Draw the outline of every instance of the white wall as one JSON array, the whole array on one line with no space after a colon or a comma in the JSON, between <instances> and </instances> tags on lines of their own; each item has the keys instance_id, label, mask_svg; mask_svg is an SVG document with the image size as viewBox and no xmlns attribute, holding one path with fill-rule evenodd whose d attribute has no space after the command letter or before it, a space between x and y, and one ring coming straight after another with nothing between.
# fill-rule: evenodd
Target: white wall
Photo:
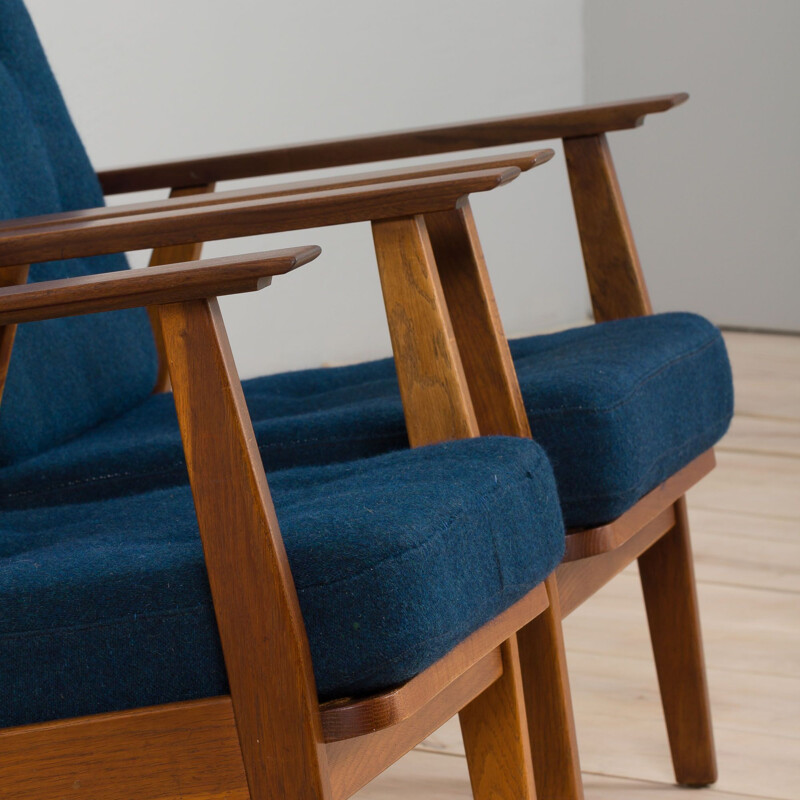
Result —
<instances>
[{"instance_id":1,"label":"white wall","mask_svg":"<svg viewBox=\"0 0 800 800\"><path fill-rule=\"evenodd\" d=\"M640 131L612 135L611 143L653 301L657 309L690 309L704 313L720 324L800 331L800 87L800 46L800 1L786 0L586 0L586 92L589 102L685 90L693 95L688 104L663 115L651 116Z\"/></svg>"},{"instance_id":2,"label":"white wall","mask_svg":"<svg viewBox=\"0 0 800 800\"><path fill-rule=\"evenodd\" d=\"M582 101L582 2L578 0L501 0L497 2L408 0L403 3L351 0L280 3L261 0L70 0L27 0L70 107L96 166L101 167L453 121L577 104ZM320 243L325 251L317 263L275 283L261 294L222 301L240 371L247 375L330 362L348 362L390 352L368 224L208 245L207 255L308 243ZM473 203L507 331L513 334L566 324L585 317L588 306L562 158Z\"/></svg>"}]
</instances>

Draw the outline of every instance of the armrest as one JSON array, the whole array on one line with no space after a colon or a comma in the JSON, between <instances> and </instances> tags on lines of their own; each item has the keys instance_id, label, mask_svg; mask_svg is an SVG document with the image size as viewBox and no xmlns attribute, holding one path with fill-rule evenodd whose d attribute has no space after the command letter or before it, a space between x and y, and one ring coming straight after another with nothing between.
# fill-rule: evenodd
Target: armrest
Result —
<instances>
[{"instance_id":1,"label":"armrest","mask_svg":"<svg viewBox=\"0 0 800 800\"><path fill-rule=\"evenodd\" d=\"M405 167L388 170L366 172L244 189L175 195L169 198L152 201L86 209L69 212L69 218L74 221L108 220L114 217L129 217L136 214L193 208L228 202L284 197L291 195L373 185L391 181L414 180L427 177L453 175L489 169L518 168L522 173L549 161L554 155L552 148L539 150ZM48 225L64 221L64 212L24 219L13 219L0 222L0 235L14 229Z\"/></svg>"},{"instance_id":2,"label":"armrest","mask_svg":"<svg viewBox=\"0 0 800 800\"><path fill-rule=\"evenodd\" d=\"M117 217L113 209L86 222L80 211L50 216L44 226L35 218L0 223L0 267L200 241L207 241L428 213L455 207L461 198L474 192L486 191L511 181L521 173L518 167L508 167L355 187L181 208L168 207L156 212Z\"/></svg>"},{"instance_id":3,"label":"armrest","mask_svg":"<svg viewBox=\"0 0 800 800\"><path fill-rule=\"evenodd\" d=\"M192 300L258 290L270 284L272 276L284 274L315 259L321 251L319 247L309 246L256 254L158 266L147 269L128 270L59 280L47 281L0 289L0 326L39 320Z\"/></svg>"},{"instance_id":4,"label":"armrest","mask_svg":"<svg viewBox=\"0 0 800 800\"><path fill-rule=\"evenodd\" d=\"M546 139L584 136L636 127L642 124L646 115L665 111L686 101L689 94L680 93L628 101L588 106L447 125L266 149L101 171L98 175L105 194L110 194L168 187L182 187L243 178L427 155L486 147L533 142Z\"/></svg>"}]
</instances>

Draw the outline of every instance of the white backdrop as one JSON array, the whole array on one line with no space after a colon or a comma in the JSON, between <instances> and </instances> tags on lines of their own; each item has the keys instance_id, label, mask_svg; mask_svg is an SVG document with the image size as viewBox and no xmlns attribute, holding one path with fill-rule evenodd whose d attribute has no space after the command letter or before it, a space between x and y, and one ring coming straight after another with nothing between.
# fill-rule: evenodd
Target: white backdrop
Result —
<instances>
[{"instance_id":1,"label":"white backdrop","mask_svg":"<svg viewBox=\"0 0 800 800\"><path fill-rule=\"evenodd\" d=\"M693 95L686 106L649 118L643 130L612 135L611 142L655 309L691 309L705 314L719 324L800 331L800 116L800 46L800 0L586 0L586 92L588 101L685 90Z\"/></svg>"},{"instance_id":2,"label":"white backdrop","mask_svg":"<svg viewBox=\"0 0 800 800\"><path fill-rule=\"evenodd\" d=\"M583 9L581 0L500 0L492 3L464 0L407 0L403 4L356 0L268 3L263 0L69 0L28 0L29 6L77 124L96 167L157 160L573 105L583 102ZM369 228L366 224L208 245L208 256L312 242L324 246L320 260L256 295L222 301L239 368L244 376L318 364L346 362L390 353ZM507 332L516 335L585 319L588 304L563 161L559 159L490 194L476 197L473 204Z\"/></svg>"}]
</instances>

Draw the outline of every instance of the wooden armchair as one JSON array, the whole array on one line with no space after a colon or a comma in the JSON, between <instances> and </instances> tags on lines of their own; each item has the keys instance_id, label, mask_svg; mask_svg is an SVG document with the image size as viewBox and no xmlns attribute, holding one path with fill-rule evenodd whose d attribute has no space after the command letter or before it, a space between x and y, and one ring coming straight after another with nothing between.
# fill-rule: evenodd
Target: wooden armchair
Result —
<instances>
[{"instance_id":1,"label":"wooden armchair","mask_svg":"<svg viewBox=\"0 0 800 800\"><path fill-rule=\"evenodd\" d=\"M0 291L0 319L7 332L14 324L152 305L162 329L231 695L10 727L0 731L0 780L4 796L16 800L142 798L347 798L454 714L460 711L475 797L535 798L515 633L542 614L552 616L543 579L563 552L563 531L552 473L541 451L531 442L491 439L420 449L397 458L364 460L333 469L289 471L304 494L321 491L326 503L374 502L375 524L365 523L363 511L351 506L332 520L387 539L385 560L396 558L390 551L426 547L429 551L403 569L409 582L448 578L446 561L422 540L395 547L390 538L403 532L380 530L402 507L387 515L379 500L398 481L405 485L389 503L437 503L454 512L448 497L463 471L483 473L482 480L467 479L457 504L470 503L469 493L486 484L512 497L534 489L535 500L526 509L480 495L500 533L537 552L538 579L501 570L515 588L502 590L501 610L426 668L397 687L358 699L318 702L306 628L250 420L214 295L256 290L319 255L318 247L44 282ZM60 697L53 687L31 692L29 683L15 674L28 642L43 632L17 633L26 643L2 646L5 668L2 719L41 714L49 695L56 707L120 702L113 688L106 692L81 685L74 654L60 656L51 641L62 633L64 623L47 618L48 594L62 591L41 543L15 548L7 532L27 523L24 535L39 536L43 514L49 526L106 523L133 540L115 549L109 577L136 594L124 557L143 535L131 517L153 503L168 519L162 522L178 531L194 510L176 495L157 492L109 501L7 512L1 541L11 565L1 565L6 628L35 619L48 625L46 644L37 651L47 664L27 664L33 675L71 684ZM69 646L86 648L87 675L123 680L121 657L159 658L107 636L108 647L122 647L111 659L78 635ZM104 613L152 615L153 603L114 603L79 571L69 578L69 603L98 605ZM343 614L369 601L386 614L391 574L362 555L361 562L386 583L373 598L341 603L330 613ZM542 657L559 658L558 619L554 618L539 642ZM446 514L408 511L410 529L425 523L438 536ZM568 714L569 698L565 681L537 687L552 700L558 694ZM394 621L390 619L375 658L391 659ZM85 241L80 252L107 247L108 233ZM336 532L320 511L310 519L328 537ZM420 651L431 651L420 630L405 636ZM331 557L331 547L321 547L305 559ZM389 602L420 603L411 592ZM78 539L77 558L93 555ZM295 551L294 572L308 570ZM383 475L372 493L361 485ZM492 454L481 453L492 440L501 444ZM149 671L133 662L134 679ZM472 520L472 535L478 538L481 522ZM408 605L400 617L419 618ZM179 583L187 578L177 569L171 580ZM322 645L335 651L343 646L330 640ZM431 357L422 347L418 357L423 364ZM459 575L447 590L458 594ZM36 558L34 578L25 567ZM286 493L287 478L275 477ZM201 638L202 615L194 625ZM31 594L19 599L20 585Z\"/></svg>"},{"instance_id":2,"label":"wooden armchair","mask_svg":"<svg viewBox=\"0 0 800 800\"><path fill-rule=\"evenodd\" d=\"M583 352L587 371L605 357L603 348L620 348L620 341L632 342L625 356L640 369L639 379L690 353L706 353L707 360L674 379L668 396L656 389L638 422L682 455L648 477L641 466L637 490L619 502L602 505L590 499L571 516L565 483L591 482L605 464L617 465L642 456L633 445L616 462L606 454L619 443L620 431L611 434L613 441L597 439L591 465L572 452L586 431L553 435L533 420L543 410L533 396L542 384L521 391L512 364L523 370L524 342L512 343L513 360L501 328L469 206L463 201L456 209L425 215L425 224L480 431L525 436L533 434L554 460L570 531L564 563L557 569L561 614L568 614L632 561L638 559L676 777L681 784L706 785L716 780L716 764L684 494L715 465L711 445L724 433L732 412L732 388L729 367L720 335L700 318L657 315L651 321L620 322L574 338L573 352ZM664 112L686 101L684 93L618 103L330 141L106 171L98 175L106 193L172 187L174 192L211 190L215 181L247 177L562 138L594 314L596 322L622 321L653 313L605 133L640 126L648 114ZM402 342L393 338L400 388L405 403L426 403L402 357ZM541 663L525 662L528 649L523 640L523 676L532 684L541 676ZM596 387L576 379L579 385L571 399L577 408ZM558 378L558 342L554 341L545 361ZM375 225L377 251L393 225ZM529 705L528 714L535 728L548 713ZM407 419L410 443L425 439ZM391 247L401 247L403 234L395 227ZM672 351L658 352L657 342L672 342ZM565 787L546 785L539 790L556 794ZM400 438L396 431L391 446L400 446ZM602 349L591 355L591 343Z\"/></svg>"},{"instance_id":3,"label":"wooden armchair","mask_svg":"<svg viewBox=\"0 0 800 800\"><path fill-rule=\"evenodd\" d=\"M421 215L456 208L470 192L491 190L550 157L550 152L358 178L318 187L255 191L211 203L195 197L103 210L96 179L68 118L24 7L18 0L0 0L0 215L0 382L5 387L0 413L0 609L0 794L14 800L167 800L171 798L347 798L457 712L461 716L475 798L536 796L515 635L543 615L547 622L530 632L554 679L536 686L557 709L536 749L557 744L547 770L567 772L560 782L580 785L552 574L564 550L564 530L552 468L536 443L513 437L478 437L468 388L459 361ZM353 221L373 221L390 327L421 382L443 388L421 411L409 402L408 420L420 420L428 447L270 472L270 487L216 300L217 295L256 290L319 255L314 247L129 271L120 252L132 247L157 247L155 261L175 262L179 249L196 241ZM131 416L163 398L176 410L189 485L165 481L135 450L149 432ZM106 432L120 424L130 438L117 473L100 472ZM143 307L149 307L174 391L152 396L157 376L154 342ZM87 477L70 458L76 447L92 466ZM73 475L65 482L50 471L58 461ZM136 465L156 483L136 483Z\"/></svg>"},{"instance_id":4,"label":"wooden armchair","mask_svg":"<svg viewBox=\"0 0 800 800\"><path fill-rule=\"evenodd\" d=\"M536 153L243 192L209 194L219 180L563 137L596 320L619 320L560 341L542 356L559 385L567 358L558 351L580 353L583 379L591 375L608 342L630 341L648 356L638 365L645 370L671 361L643 346L646 341L703 339L714 369L705 372L720 391L713 425L700 426L702 449L651 484L639 483L640 496L600 508L587 504L578 515L562 480L586 431L566 424L555 426L567 435L545 445L556 469L562 507L574 523L557 581L547 580L548 609L519 631L519 644L526 716L534 739L548 744L533 751L538 795L578 798L581 793L563 662L559 620L638 556L678 781L697 785L714 781L715 766L683 493L714 464L709 448L724 427L729 398L724 351L707 324L697 320L624 320L651 311L605 139L605 132L639 125L646 114L666 110L686 99L685 94L603 106L111 171L98 175L105 193L171 186L170 201L12 221L0 225L0 262L9 284L24 281L24 263L154 245L154 265L199 258L199 242L231 236L371 219L403 403L399 404L393 366L387 362L285 377L244 389L253 408L264 390L298 408L296 418L284 410L279 424L265 412L243 438L256 441L269 470L292 464L336 463L432 442L479 434L548 435L536 425L536 392L527 392L527 374L516 358L517 373L497 315L466 195L504 182L551 155ZM0 471L9 498L25 497L28 503L80 503L102 491L108 497L178 485L185 480L184 463L174 458L168 395L157 395L137 408L102 409L108 421L95 437L71 439L66 419L55 446L43 453L41 444L12 440L14 453L37 454ZM361 782L378 767L350 745L327 747L334 796L345 796L356 784L337 783L346 773ZM177 376L170 335L183 342L188 328L154 310L156 337L162 341L158 386L165 387L167 363ZM8 365L17 317L8 315L0 344L0 354ZM159 444L131 450L127 435L135 423ZM605 458L584 459L586 485L597 479ZM138 715L153 750L164 730ZM475 787L476 761L468 722L464 727ZM280 450L272 437L291 427L290 446ZM345 401L338 407L318 386L332 386ZM138 396L153 373L142 374L127 397ZM570 376L579 401L588 383ZM188 390L175 388L183 430L187 430L180 398ZM625 457L609 462L621 474L628 474ZM68 204L72 209L101 205L98 199ZM191 445L185 461L196 483ZM708 400L707 383L693 394ZM519 796L519 782L511 781L510 796ZM14 382L15 355L10 361L9 384ZM191 381L191 369L185 369L180 380ZM207 332L212 326L207 320L196 327ZM601 456L606 440L594 441Z\"/></svg>"}]
</instances>

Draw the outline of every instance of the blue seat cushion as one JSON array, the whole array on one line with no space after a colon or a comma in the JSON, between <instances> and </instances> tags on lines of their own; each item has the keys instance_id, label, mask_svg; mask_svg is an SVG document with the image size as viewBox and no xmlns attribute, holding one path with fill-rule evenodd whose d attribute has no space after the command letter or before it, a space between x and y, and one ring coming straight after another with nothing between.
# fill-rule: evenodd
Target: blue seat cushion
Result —
<instances>
[{"instance_id":1,"label":"blue seat cushion","mask_svg":"<svg viewBox=\"0 0 800 800\"><path fill-rule=\"evenodd\" d=\"M566 523L571 527L598 525L610 521L632 506L638 499L712 445L726 432L733 404L731 372L720 331L699 316L677 313L617 321L512 341L511 346L533 432L554 466ZM354 459L408 447L393 362L389 359L351 366L286 373L245 381L245 390L261 452L268 470ZM76 440L0 472L0 508L76 502L187 481L171 395L158 395L116 420L95 428Z\"/></svg>"},{"instance_id":2,"label":"blue seat cushion","mask_svg":"<svg viewBox=\"0 0 800 800\"><path fill-rule=\"evenodd\" d=\"M366 460L273 473L270 483L311 646L314 670L321 699L365 694L402 683L446 654L453 646L525 595L554 569L563 554L564 534L553 473L541 448L527 440L492 436L397 452ZM93 503L31 509L3 514L0 530L0 728L46 720L218 695L228 691L190 489L179 486Z\"/></svg>"},{"instance_id":3,"label":"blue seat cushion","mask_svg":"<svg viewBox=\"0 0 800 800\"><path fill-rule=\"evenodd\" d=\"M147 314L142 308L125 311L30 323L18 327L0 412L0 465L6 465L38 454L136 406L151 393L156 377L156 354ZM103 205L103 196L95 174L68 113L29 16L21 0L0 0L0 220L54 213ZM94 258L33 264L30 271L31 282L128 269L123 253Z\"/></svg>"}]
</instances>

